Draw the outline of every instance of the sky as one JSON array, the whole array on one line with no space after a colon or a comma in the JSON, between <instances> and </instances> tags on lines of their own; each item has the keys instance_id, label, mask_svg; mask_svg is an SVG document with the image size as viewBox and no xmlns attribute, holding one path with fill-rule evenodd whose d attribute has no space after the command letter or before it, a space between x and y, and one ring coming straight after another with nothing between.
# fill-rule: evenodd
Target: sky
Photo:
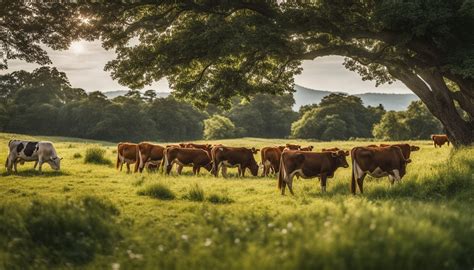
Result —
<instances>
[{"instance_id":1,"label":"sky","mask_svg":"<svg viewBox=\"0 0 474 270\"><path fill-rule=\"evenodd\" d=\"M99 41L78 41L73 43L68 50L56 51L46 48L46 50L55 67L67 74L72 86L82 88L89 92L98 90L103 91L127 90L128 88L119 84L110 77L110 73L103 70L106 63L115 58L115 53L112 49L108 51L103 49ZM299 75L295 77L295 83L308 88L353 94L372 92L383 93L412 93L406 86L399 82L395 82L394 84L375 87L375 83L370 81L362 81L360 77L357 73L346 70L343 65L343 57L335 56L316 58L315 60L303 62L303 72ZM39 67L39 65L17 60L9 60L9 69L0 71L1 74L23 69L29 71ZM163 79L143 89L154 89L160 92L171 92L166 79Z\"/></svg>"}]
</instances>

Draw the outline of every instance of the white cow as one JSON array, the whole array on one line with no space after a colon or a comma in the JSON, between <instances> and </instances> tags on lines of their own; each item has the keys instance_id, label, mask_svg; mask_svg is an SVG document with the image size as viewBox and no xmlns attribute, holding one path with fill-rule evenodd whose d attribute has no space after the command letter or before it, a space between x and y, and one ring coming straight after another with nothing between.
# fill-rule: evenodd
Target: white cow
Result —
<instances>
[{"instance_id":1,"label":"white cow","mask_svg":"<svg viewBox=\"0 0 474 270\"><path fill-rule=\"evenodd\" d=\"M29 141L15 140L11 140L8 145L9 149L9 154L5 165L6 165L7 170L10 174L13 166L14 171L17 172L17 164L19 161L22 165L26 160L26 162L35 161L34 170L39 163L39 171L41 172L43 163L48 163L52 169L56 170L60 170L60 162L62 158L58 156L54 147L52 143L47 141L33 142Z\"/></svg>"}]
</instances>

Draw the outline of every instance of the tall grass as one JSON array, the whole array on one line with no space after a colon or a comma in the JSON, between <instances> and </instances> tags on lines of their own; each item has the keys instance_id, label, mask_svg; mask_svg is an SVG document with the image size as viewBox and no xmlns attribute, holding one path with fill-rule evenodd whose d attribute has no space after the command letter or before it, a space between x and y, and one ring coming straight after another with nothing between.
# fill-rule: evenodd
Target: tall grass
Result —
<instances>
[{"instance_id":1,"label":"tall grass","mask_svg":"<svg viewBox=\"0 0 474 270\"><path fill-rule=\"evenodd\" d=\"M83 265L93 260L96 254L110 254L114 245L120 238L121 232L114 218L120 213L111 203L94 197L88 196L76 201L69 201L65 203L54 201L42 201L34 200L28 208L12 205L0 205L0 246L1 252L7 252L0 264L5 269L48 268L52 266Z\"/></svg>"},{"instance_id":2,"label":"tall grass","mask_svg":"<svg viewBox=\"0 0 474 270\"><path fill-rule=\"evenodd\" d=\"M167 186L161 183L154 183L156 184L151 184L142 189L137 192L138 195L147 196L149 196L157 199L166 200L173 200L176 196Z\"/></svg>"},{"instance_id":3,"label":"tall grass","mask_svg":"<svg viewBox=\"0 0 474 270\"><path fill-rule=\"evenodd\" d=\"M112 161L111 160L106 158L105 156L106 150L98 147L94 147L92 148L88 148L86 151L84 161L86 163L98 164L107 165L112 165Z\"/></svg>"}]
</instances>

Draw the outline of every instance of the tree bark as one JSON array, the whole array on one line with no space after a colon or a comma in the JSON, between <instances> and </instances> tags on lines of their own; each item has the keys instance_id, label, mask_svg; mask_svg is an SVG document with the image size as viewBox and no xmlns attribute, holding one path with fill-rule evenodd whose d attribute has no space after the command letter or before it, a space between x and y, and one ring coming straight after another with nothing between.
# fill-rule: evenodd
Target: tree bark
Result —
<instances>
[{"instance_id":1,"label":"tree bark","mask_svg":"<svg viewBox=\"0 0 474 270\"><path fill-rule=\"evenodd\" d=\"M430 70L423 70L417 71L418 75L409 71L403 71L391 68L389 70L392 75L400 80L420 98L434 116L440 120L445 129L450 140L455 147L470 145L474 144L474 126L473 122L466 121L459 114L453 101L452 95L444 82L443 78L439 72Z\"/></svg>"}]
</instances>

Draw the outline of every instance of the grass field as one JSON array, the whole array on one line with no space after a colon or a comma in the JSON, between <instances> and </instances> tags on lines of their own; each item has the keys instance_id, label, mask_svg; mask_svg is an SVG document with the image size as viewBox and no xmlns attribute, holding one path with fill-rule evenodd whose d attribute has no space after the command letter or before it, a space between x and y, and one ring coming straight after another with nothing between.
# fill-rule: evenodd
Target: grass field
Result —
<instances>
[{"instance_id":1,"label":"grass field","mask_svg":"<svg viewBox=\"0 0 474 270\"><path fill-rule=\"evenodd\" d=\"M19 167L19 174L7 175L2 167L0 181L0 269L48 269L55 268L108 269L418 269L473 269L474 263L474 148L454 151L446 146L435 149L429 141L411 142L421 147L420 152L414 152L405 177L401 183L391 188L387 179L366 179L363 195L349 195L350 169L338 169L334 178L328 181L327 194L321 194L318 179L294 181L295 196L281 196L277 188L277 178L245 177L233 177L226 179L213 177L205 171L198 177L191 176L191 168L185 168L185 176L164 176L160 173L127 174L116 170L114 166L86 164L84 158L87 148L100 147L106 150L106 157L115 163L115 144L66 138L36 137L0 133L0 162L4 164L7 153L6 143L12 138L52 140L63 158L61 172L53 172L46 163L43 174L33 171L31 162ZM259 147L294 142L319 148L338 146L346 149L369 143L362 141L338 142L310 142L290 140L244 138L244 139L218 141L226 145Z\"/></svg>"}]
</instances>

